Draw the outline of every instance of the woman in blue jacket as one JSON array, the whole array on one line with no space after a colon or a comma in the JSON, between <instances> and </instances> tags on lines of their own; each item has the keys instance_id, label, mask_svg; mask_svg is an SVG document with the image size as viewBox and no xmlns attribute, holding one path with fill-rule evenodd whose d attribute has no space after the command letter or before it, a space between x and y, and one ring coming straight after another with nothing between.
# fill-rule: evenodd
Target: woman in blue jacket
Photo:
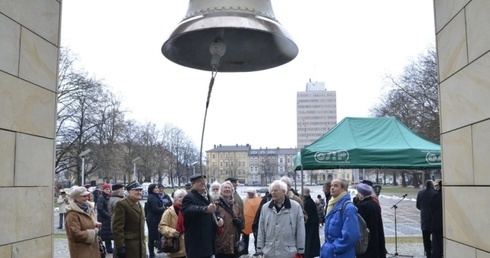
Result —
<instances>
[{"instance_id":1,"label":"woman in blue jacket","mask_svg":"<svg viewBox=\"0 0 490 258\"><path fill-rule=\"evenodd\" d=\"M354 258L356 255L355 250L355 246L360 237L359 224L357 217L357 210L353 203L352 205L350 194L348 192L348 182L343 179L334 179L331 184L330 192L331 194L331 198L328 204L324 230L325 236L325 242L321 248L320 253L320 258ZM342 212L343 203L348 201L351 202L346 204L345 208Z\"/></svg>"}]
</instances>

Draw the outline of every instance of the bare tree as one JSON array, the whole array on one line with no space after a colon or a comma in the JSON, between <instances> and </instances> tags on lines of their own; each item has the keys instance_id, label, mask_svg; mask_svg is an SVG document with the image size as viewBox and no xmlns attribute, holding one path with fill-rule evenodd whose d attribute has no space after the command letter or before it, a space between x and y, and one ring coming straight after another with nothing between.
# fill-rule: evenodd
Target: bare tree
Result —
<instances>
[{"instance_id":1,"label":"bare tree","mask_svg":"<svg viewBox=\"0 0 490 258\"><path fill-rule=\"evenodd\" d=\"M371 109L371 114L376 117L380 117L391 116L396 118L421 137L436 143L440 142L439 108L438 101L438 82L436 56L436 52L434 48L430 48L426 53L421 55L415 60L405 67L403 72L398 78L391 75L387 76L389 83L388 87L390 88L387 94L380 104ZM412 180L414 180L413 185L418 187L418 171L400 171L402 178L402 185L407 186L406 175ZM393 171L394 185L398 184L396 177L396 171ZM427 178L430 171L424 171Z\"/></svg>"},{"instance_id":2,"label":"bare tree","mask_svg":"<svg viewBox=\"0 0 490 258\"><path fill-rule=\"evenodd\" d=\"M376 117L392 116L396 118L416 133L422 137L436 143L440 143L439 134L439 121L438 88L436 54L435 49L429 49L425 55L420 55L420 57L405 67L404 71L398 78L391 75L388 76L390 90L380 104L371 109L371 114Z\"/></svg>"}]
</instances>

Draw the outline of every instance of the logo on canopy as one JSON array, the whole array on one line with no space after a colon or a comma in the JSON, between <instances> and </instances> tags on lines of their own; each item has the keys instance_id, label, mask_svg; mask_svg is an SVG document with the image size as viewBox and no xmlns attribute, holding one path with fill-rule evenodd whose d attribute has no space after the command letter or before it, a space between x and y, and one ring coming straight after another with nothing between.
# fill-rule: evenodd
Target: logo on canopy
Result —
<instances>
[{"instance_id":1,"label":"logo on canopy","mask_svg":"<svg viewBox=\"0 0 490 258\"><path fill-rule=\"evenodd\" d=\"M441 153L439 152L428 152L426 155L426 159L429 164L441 164Z\"/></svg>"},{"instance_id":2,"label":"logo on canopy","mask_svg":"<svg viewBox=\"0 0 490 258\"><path fill-rule=\"evenodd\" d=\"M349 155L348 151L342 150L344 151L328 152L317 152L314 157L316 162L321 163L347 163L349 159Z\"/></svg>"}]
</instances>

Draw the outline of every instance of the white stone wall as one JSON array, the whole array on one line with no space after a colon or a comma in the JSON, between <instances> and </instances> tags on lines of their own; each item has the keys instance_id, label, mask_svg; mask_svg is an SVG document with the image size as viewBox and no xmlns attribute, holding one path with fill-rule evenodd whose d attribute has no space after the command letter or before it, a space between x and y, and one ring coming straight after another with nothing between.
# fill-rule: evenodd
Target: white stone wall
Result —
<instances>
[{"instance_id":1,"label":"white stone wall","mask_svg":"<svg viewBox=\"0 0 490 258\"><path fill-rule=\"evenodd\" d=\"M56 109L56 99L61 3L55 0L0 0L0 197L0 226L2 233L0 237L0 257L53 257L53 197Z\"/></svg>"},{"instance_id":2,"label":"white stone wall","mask_svg":"<svg viewBox=\"0 0 490 258\"><path fill-rule=\"evenodd\" d=\"M441 141L443 160L443 183L445 258L477 258L490 257L490 242L488 238L490 231L490 206L487 201L490 194L490 59L490 0L434 0L439 79L440 84Z\"/></svg>"}]
</instances>

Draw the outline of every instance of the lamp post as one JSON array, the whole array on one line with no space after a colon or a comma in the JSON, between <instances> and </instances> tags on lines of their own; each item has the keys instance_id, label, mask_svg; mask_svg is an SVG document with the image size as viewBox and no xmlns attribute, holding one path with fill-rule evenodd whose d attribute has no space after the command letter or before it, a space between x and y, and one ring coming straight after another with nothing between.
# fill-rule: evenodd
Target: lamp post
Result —
<instances>
[{"instance_id":1,"label":"lamp post","mask_svg":"<svg viewBox=\"0 0 490 258\"><path fill-rule=\"evenodd\" d=\"M137 157L132 160L133 166L133 180L137 181L136 180L136 161L140 160L141 158L142 157Z\"/></svg>"},{"instance_id":2,"label":"lamp post","mask_svg":"<svg viewBox=\"0 0 490 258\"><path fill-rule=\"evenodd\" d=\"M84 151L79 154L79 156L82 160L82 168L81 183L83 187L84 184L84 179L85 167L84 156L88 154L92 150L88 149Z\"/></svg>"},{"instance_id":3,"label":"lamp post","mask_svg":"<svg viewBox=\"0 0 490 258\"><path fill-rule=\"evenodd\" d=\"M193 175L197 174L195 172L195 165L199 163L200 162L196 161L191 164L191 165L193 168Z\"/></svg>"}]
</instances>

